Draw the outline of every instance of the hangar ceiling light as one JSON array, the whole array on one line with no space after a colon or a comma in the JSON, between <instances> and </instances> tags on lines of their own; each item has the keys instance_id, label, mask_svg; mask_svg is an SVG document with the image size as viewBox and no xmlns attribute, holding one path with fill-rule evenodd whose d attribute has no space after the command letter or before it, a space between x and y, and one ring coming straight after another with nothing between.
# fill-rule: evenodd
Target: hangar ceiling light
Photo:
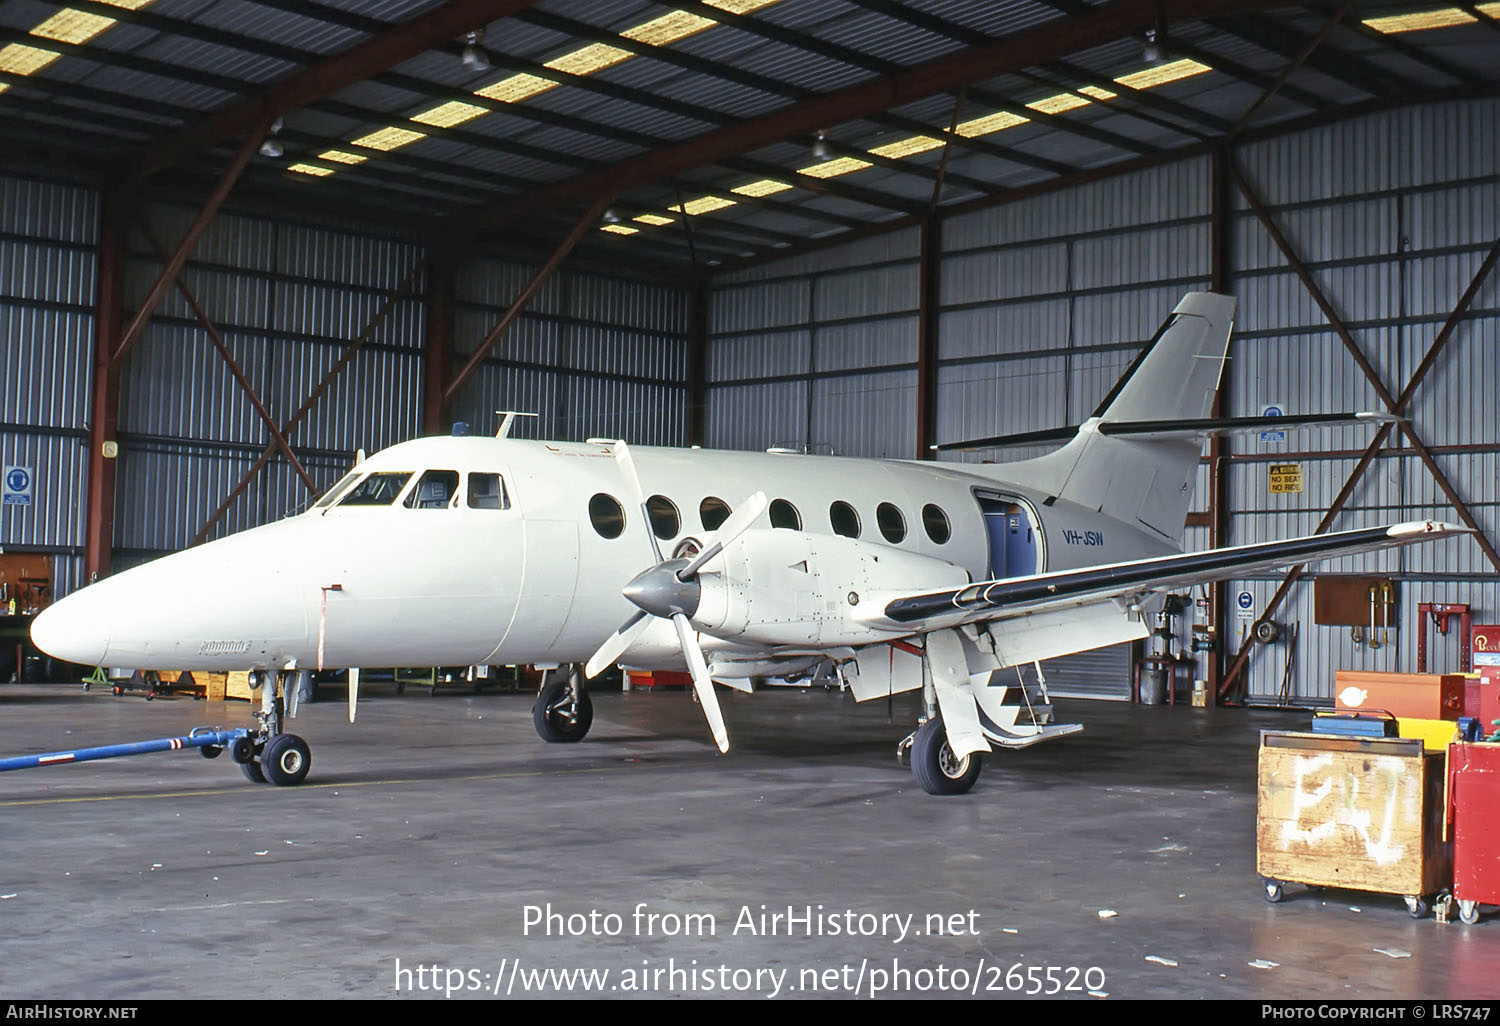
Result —
<instances>
[{"instance_id":1,"label":"hangar ceiling light","mask_svg":"<svg viewBox=\"0 0 1500 1026\"><path fill-rule=\"evenodd\" d=\"M622 38L652 46L663 46L698 33L718 24L714 19L680 10L675 10L619 32ZM635 52L595 41L544 61L544 67L571 75L586 76L632 59ZM473 91L475 95L498 102L516 103L557 87L563 83L521 71ZM450 128L491 112L488 108L450 100L411 116L411 122L441 128ZM426 137L426 133L388 127L356 140L354 144L382 150L391 150ZM743 15L775 4L781 0L703 0L704 5L736 15ZM290 171L311 174L307 169L316 165L300 163L288 167Z\"/></svg>"},{"instance_id":2,"label":"hangar ceiling light","mask_svg":"<svg viewBox=\"0 0 1500 1026\"><path fill-rule=\"evenodd\" d=\"M1145 90L1211 71L1211 66L1190 59L1183 59L1118 76L1113 82L1137 90ZM1063 92L1027 103L1026 108L1042 114L1055 115L1089 106L1093 101L1114 99L1118 94L1096 86L1086 86L1073 91ZM954 133L966 139L995 133L1032 121L1029 117L1008 111L1002 111L956 124ZM869 154L888 159L902 159L942 147L943 139L925 135L915 135L871 148ZM873 166L872 162L848 155L795 169L797 174L824 179L857 172ZM769 178L730 188L731 192L753 198L787 190L794 187ZM694 215L733 206L736 202L714 196L682 204L683 213Z\"/></svg>"},{"instance_id":3,"label":"hangar ceiling light","mask_svg":"<svg viewBox=\"0 0 1500 1026\"><path fill-rule=\"evenodd\" d=\"M116 19L64 7L30 30L30 34L37 37L77 45L87 42L116 23ZM0 70L19 75L31 75L63 56L54 51L13 42L0 49ZM127 10L139 10L153 0L100 0L105 4ZM0 93L8 88L8 84L0 83Z\"/></svg>"},{"instance_id":4,"label":"hangar ceiling light","mask_svg":"<svg viewBox=\"0 0 1500 1026\"><path fill-rule=\"evenodd\" d=\"M1363 19L1363 25L1385 34L1393 34L1475 23L1478 19L1465 10L1455 7L1444 8ZM1500 17L1500 3L1479 4L1475 9L1491 18Z\"/></svg>"}]
</instances>

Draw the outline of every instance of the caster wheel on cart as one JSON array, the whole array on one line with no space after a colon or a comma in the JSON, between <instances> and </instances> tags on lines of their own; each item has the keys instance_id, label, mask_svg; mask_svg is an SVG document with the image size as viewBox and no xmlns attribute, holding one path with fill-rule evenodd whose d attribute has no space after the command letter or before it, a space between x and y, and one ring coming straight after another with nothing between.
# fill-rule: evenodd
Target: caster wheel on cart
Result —
<instances>
[{"instance_id":1,"label":"caster wheel on cart","mask_svg":"<svg viewBox=\"0 0 1500 1026\"><path fill-rule=\"evenodd\" d=\"M1281 882L1273 880L1263 880L1265 899L1271 903L1277 903L1281 901L1283 897L1283 886Z\"/></svg>"},{"instance_id":2,"label":"caster wheel on cart","mask_svg":"<svg viewBox=\"0 0 1500 1026\"><path fill-rule=\"evenodd\" d=\"M1471 901L1459 900L1458 905L1459 917L1460 921L1467 925L1471 925L1477 922L1479 915L1478 908L1480 904L1476 901Z\"/></svg>"},{"instance_id":3,"label":"caster wheel on cart","mask_svg":"<svg viewBox=\"0 0 1500 1026\"><path fill-rule=\"evenodd\" d=\"M1409 895L1404 897L1405 902L1410 916L1415 919L1419 919L1424 917L1429 913L1430 908L1429 904L1423 897Z\"/></svg>"}]
</instances>

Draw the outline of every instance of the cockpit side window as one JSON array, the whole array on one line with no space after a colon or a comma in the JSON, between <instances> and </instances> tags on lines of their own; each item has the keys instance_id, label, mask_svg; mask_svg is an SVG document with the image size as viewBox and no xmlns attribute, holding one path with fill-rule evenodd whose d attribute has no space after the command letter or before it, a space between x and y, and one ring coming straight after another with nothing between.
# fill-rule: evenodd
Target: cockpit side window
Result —
<instances>
[{"instance_id":1,"label":"cockpit side window","mask_svg":"<svg viewBox=\"0 0 1500 1026\"><path fill-rule=\"evenodd\" d=\"M393 504L411 477L411 472L378 472L369 475L356 486L337 504L341 507L362 506L387 506Z\"/></svg>"},{"instance_id":2,"label":"cockpit side window","mask_svg":"<svg viewBox=\"0 0 1500 1026\"><path fill-rule=\"evenodd\" d=\"M473 509L490 509L501 510L510 508L510 502L504 482L498 473L470 473L468 477L467 506Z\"/></svg>"},{"instance_id":3,"label":"cockpit side window","mask_svg":"<svg viewBox=\"0 0 1500 1026\"><path fill-rule=\"evenodd\" d=\"M323 508L331 505L361 476L357 470L344 476L315 503L313 508Z\"/></svg>"},{"instance_id":4,"label":"cockpit side window","mask_svg":"<svg viewBox=\"0 0 1500 1026\"><path fill-rule=\"evenodd\" d=\"M429 470L424 473L406 498L404 504L407 508L424 509L446 509L456 496L459 479L458 472L447 470Z\"/></svg>"}]
</instances>

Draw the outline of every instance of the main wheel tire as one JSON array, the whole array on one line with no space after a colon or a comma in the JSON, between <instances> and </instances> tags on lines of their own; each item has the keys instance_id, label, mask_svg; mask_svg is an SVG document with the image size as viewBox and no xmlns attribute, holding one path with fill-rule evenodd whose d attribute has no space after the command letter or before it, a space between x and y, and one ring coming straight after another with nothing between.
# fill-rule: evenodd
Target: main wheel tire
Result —
<instances>
[{"instance_id":1,"label":"main wheel tire","mask_svg":"<svg viewBox=\"0 0 1500 1026\"><path fill-rule=\"evenodd\" d=\"M296 735L284 733L273 736L266 744L260 756L261 771L268 782L281 787L298 785L305 779L310 767L310 749L306 741Z\"/></svg>"},{"instance_id":2,"label":"main wheel tire","mask_svg":"<svg viewBox=\"0 0 1500 1026\"><path fill-rule=\"evenodd\" d=\"M587 690L580 690L575 707L570 710L568 698L569 686L566 681L556 681L542 687L532 711L535 729L542 739L550 743L569 743L581 741L591 727L593 715L592 703Z\"/></svg>"},{"instance_id":3,"label":"main wheel tire","mask_svg":"<svg viewBox=\"0 0 1500 1026\"><path fill-rule=\"evenodd\" d=\"M940 717L935 717L918 727L910 752L913 776L926 793L936 795L954 795L968 792L979 777L982 766L981 756L977 752L961 759L955 757L951 749Z\"/></svg>"},{"instance_id":4,"label":"main wheel tire","mask_svg":"<svg viewBox=\"0 0 1500 1026\"><path fill-rule=\"evenodd\" d=\"M253 783L266 783L266 778L259 763L252 760L239 764L242 772L246 779Z\"/></svg>"}]
</instances>

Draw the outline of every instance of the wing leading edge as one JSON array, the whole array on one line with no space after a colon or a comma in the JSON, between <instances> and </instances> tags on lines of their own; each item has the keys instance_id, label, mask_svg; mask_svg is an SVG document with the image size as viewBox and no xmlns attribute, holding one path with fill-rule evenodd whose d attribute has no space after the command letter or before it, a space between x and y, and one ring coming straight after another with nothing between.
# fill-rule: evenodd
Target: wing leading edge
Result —
<instances>
[{"instance_id":1,"label":"wing leading edge","mask_svg":"<svg viewBox=\"0 0 1500 1026\"><path fill-rule=\"evenodd\" d=\"M924 630L1025 615L1057 607L1097 602L1161 589L1225 579L1244 573L1371 551L1471 532L1468 528L1445 522L1420 521L1155 558L974 584L958 589L901 596L888 600L882 611L885 619Z\"/></svg>"}]
</instances>

